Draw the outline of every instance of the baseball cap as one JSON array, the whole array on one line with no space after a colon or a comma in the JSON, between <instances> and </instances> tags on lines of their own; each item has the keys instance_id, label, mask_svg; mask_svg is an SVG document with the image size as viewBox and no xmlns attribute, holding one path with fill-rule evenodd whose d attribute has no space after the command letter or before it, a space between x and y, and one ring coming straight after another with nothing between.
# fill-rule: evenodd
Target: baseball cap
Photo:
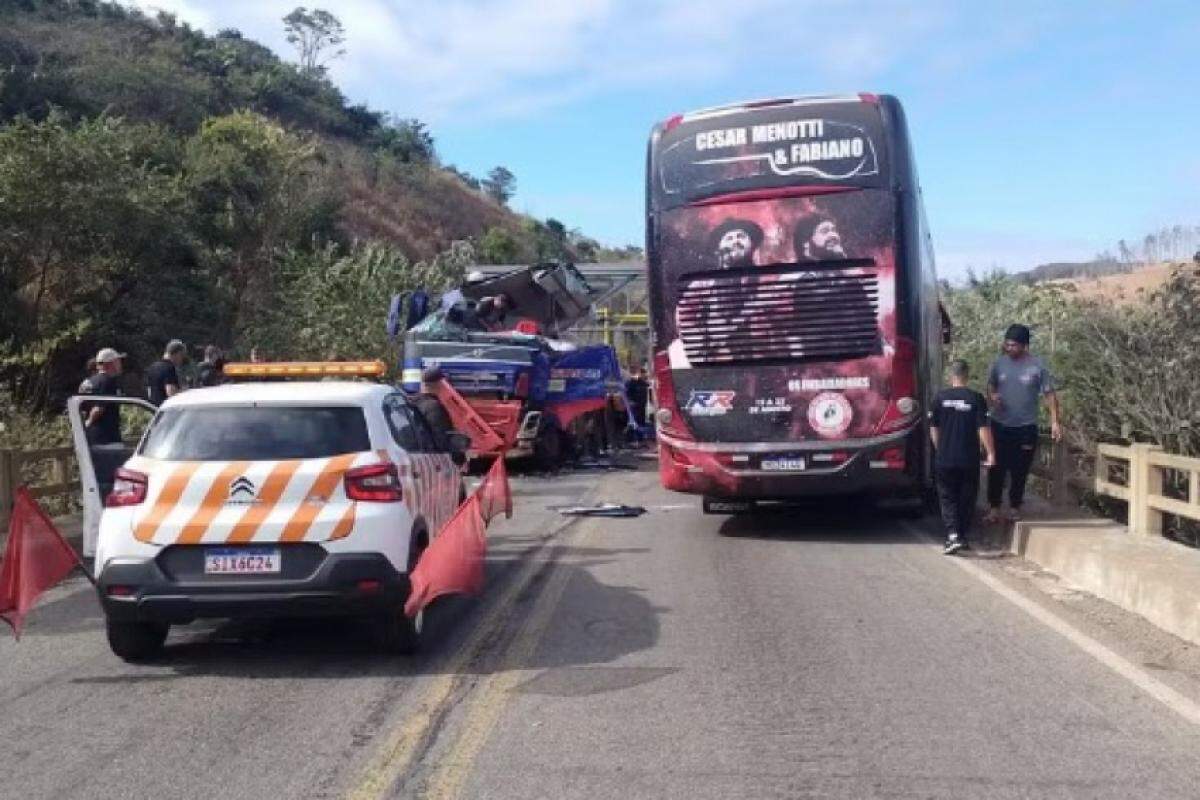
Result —
<instances>
[{"instance_id":1,"label":"baseball cap","mask_svg":"<svg viewBox=\"0 0 1200 800\"><path fill-rule=\"evenodd\" d=\"M112 348L103 348L97 352L96 361L97 364L102 364L117 360L126 358L128 354L120 353Z\"/></svg>"}]
</instances>

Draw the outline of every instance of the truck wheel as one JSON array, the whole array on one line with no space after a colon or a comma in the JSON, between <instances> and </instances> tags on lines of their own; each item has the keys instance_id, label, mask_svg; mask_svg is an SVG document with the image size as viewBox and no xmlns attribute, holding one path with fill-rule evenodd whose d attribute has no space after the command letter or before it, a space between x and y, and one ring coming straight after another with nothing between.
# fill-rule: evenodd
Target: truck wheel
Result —
<instances>
[{"instance_id":1,"label":"truck wheel","mask_svg":"<svg viewBox=\"0 0 1200 800\"><path fill-rule=\"evenodd\" d=\"M553 420L547 421L543 416L543 422L539 429L533 445L533 457L536 465L540 470L551 471L556 469L562 464L563 447L562 436Z\"/></svg>"},{"instance_id":2,"label":"truck wheel","mask_svg":"<svg viewBox=\"0 0 1200 800\"><path fill-rule=\"evenodd\" d=\"M108 642L113 653L126 662L137 663L151 660L162 652L169 629L169 625L157 623L135 622L117 622L106 619L106 630Z\"/></svg>"}]
</instances>

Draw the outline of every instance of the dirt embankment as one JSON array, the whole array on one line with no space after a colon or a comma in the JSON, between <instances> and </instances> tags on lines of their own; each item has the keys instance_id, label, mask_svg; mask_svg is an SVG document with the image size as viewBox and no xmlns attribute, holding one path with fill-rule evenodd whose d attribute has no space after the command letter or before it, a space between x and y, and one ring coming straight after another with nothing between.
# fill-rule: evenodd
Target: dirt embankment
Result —
<instances>
[{"instance_id":1,"label":"dirt embankment","mask_svg":"<svg viewBox=\"0 0 1200 800\"><path fill-rule=\"evenodd\" d=\"M1136 302L1165 283L1176 264L1164 263L1141 268L1129 273L1109 275L1095 278L1078 278L1050 281L1046 283L1074 287L1079 296L1083 298L1110 301L1116 303L1131 303Z\"/></svg>"}]
</instances>

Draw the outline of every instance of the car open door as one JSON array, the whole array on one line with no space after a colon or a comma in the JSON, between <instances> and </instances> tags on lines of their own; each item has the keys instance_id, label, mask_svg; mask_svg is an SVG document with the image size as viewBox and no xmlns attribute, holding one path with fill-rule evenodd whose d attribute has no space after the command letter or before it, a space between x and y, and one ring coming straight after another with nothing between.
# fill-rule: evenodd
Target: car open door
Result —
<instances>
[{"instance_id":1,"label":"car open door","mask_svg":"<svg viewBox=\"0 0 1200 800\"><path fill-rule=\"evenodd\" d=\"M112 396L78 395L68 399L68 416L72 432L73 444L78 463L82 493L82 547L85 558L94 556L104 499L111 490L115 471L132 456L144 425L129 425L133 417L144 417L147 421L157 410L153 404L139 398ZM120 443L113 444L91 445L87 438L81 406L86 403L108 403L138 409L137 414L122 414L124 431L132 430L134 434Z\"/></svg>"}]
</instances>

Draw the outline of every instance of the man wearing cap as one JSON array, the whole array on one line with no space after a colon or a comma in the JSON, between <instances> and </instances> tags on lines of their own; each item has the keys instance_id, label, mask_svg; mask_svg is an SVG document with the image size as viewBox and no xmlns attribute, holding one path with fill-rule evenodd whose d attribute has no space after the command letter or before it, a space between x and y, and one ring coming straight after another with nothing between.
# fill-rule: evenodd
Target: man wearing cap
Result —
<instances>
[{"instance_id":1,"label":"man wearing cap","mask_svg":"<svg viewBox=\"0 0 1200 800\"><path fill-rule=\"evenodd\" d=\"M79 388L79 393L103 396L118 396L123 395L119 379L122 369L122 359L126 356L111 348L102 348L95 357L96 371L82 382ZM89 443L93 445L116 444L121 442L121 430L119 405L112 403L88 403L81 406L84 417L84 423Z\"/></svg>"},{"instance_id":2,"label":"man wearing cap","mask_svg":"<svg viewBox=\"0 0 1200 800\"><path fill-rule=\"evenodd\" d=\"M1044 399L1050 414L1052 438L1057 441L1061 438L1060 411L1053 378L1041 359L1029 352L1030 330L1025 325L1013 324L1006 330L1003 352L992 365L988 377L988 390L996 455L996 466L988 473L987 492L990 509L986 520L990 522L999 521L1001 503L1006 477L1011 477L1009 488L1010 519L1019 519L1026 483L1038 442L1038 420L1039 400Z\"/></svg>"},{"instance_id":3,"label":"man wearing cap","mask_svg":"<svg viewBox=\"0 0 1200 800\"><path fill-rule=\"evenodd\" d=\"M146 388L147 398L154 406L161 406L167 399L180 391L181 383L178 370L186 358L186 348L180 340L171 340L166 346L162 359L151 365L146 372Z\"/></svg>"}]
</instances>

